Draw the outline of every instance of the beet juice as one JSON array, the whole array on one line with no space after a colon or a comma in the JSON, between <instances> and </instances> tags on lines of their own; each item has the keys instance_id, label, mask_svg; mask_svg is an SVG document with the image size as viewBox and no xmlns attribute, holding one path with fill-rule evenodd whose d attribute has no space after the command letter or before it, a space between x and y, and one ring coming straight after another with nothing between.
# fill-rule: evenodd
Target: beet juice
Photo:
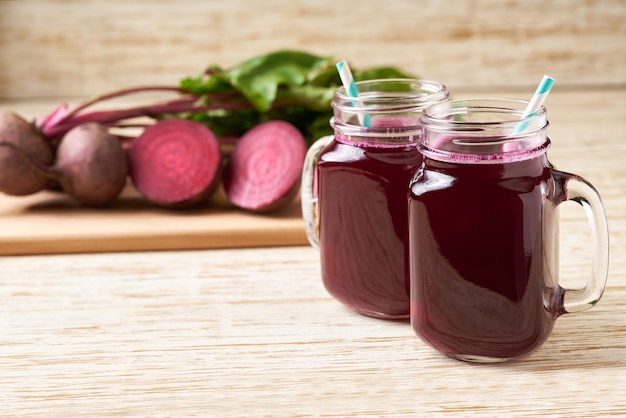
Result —
<instances>
[{"instance_id":1,"label":"beet juice","mask_svg":"<svg viewBox=\"0 0 626 418\"><path fill-rule=\"evenodd\" d=\"M519 118L527 102L501 99L454 101L426 109L422 117L423 132L419 147L425 159L410 183L408 216L411 313L412 328L421 339L449 357L476 362L493 362L514 359L532 352L547 339L558 316L565 313L587 309L599 299L605 284L608 262L608 236L605 217L598 194L589 183L577 176L555 170L548 161L546 152L551 142L546 136L547 120L545 109L522 122ZM583 292L571 292L558 285L558 204L571 199L586 207L597 246L593 247L592 278Z\"/></svg>"},{"instance_id":2,"label":"beet juice","mask_svg":"<svg viewBox=\"0 0 626 418\"><path fill-rule=\"evenodd\" d=\"M321 154L317 164L319 185L318 194L323 197L319 203L320 252L323 283L330 294L346 305L360 312L389 317L408 317L409 305L407 279L405 264L405 239L408 231L406 201L409 180L423 159L415 145L387 148L372 146L355 147L334 140Z\"/></svg>"},{"instance_id":3,"label":"beet juice","mask_svg":"<svg viewBox=\"0 0 626 418\"><path fill-rule=\"evenodd\" d=\"M408 262L405 251L408 233L407 216L407 197L409 180L423 159L416 146L422 130L418 124L422 109L429 104L445 101L448 95L444 85L424 80L395 79L358 82L359 99L347 96L343 87L336 90L332 105L334 113L331 123L335 136L319 140L310 148L305 161L302 183L302 208L308 237L312 245L319 248L322 280L329 293L339 301L361 314L382 318L408 318L410 309L408 287Z\"/></svg>"},{"instance_id":4,"label":"beet juice","mask_svg":"<svg viewBox=\"0 0 626 418\"><path fill-rule=\"evenodd\" d=\"M556 221L554 204L544 198L555 185L545 155L536 158L508 164L467 164L458 166L430 160L411 189L410 222L417 231L411 236L412 260L418 280L413 281L413 327L422 338L446 354L470 354L483 357L513 358L529 352L543 343L551 331L555 317L551 309L558 266L555 262L558 240L555 230L548 230Z\"/></svg>"}]
</instances>

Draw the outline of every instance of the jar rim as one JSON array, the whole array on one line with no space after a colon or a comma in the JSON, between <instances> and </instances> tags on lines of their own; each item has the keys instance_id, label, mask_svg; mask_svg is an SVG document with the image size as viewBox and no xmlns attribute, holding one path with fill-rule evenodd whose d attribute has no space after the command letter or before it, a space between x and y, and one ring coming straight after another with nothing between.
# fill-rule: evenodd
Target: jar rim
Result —
<instances>
[{"instance_id":1,"label":"jar rim","mask_svg":"<svg viewBox=\"0 0 626 418\"><path fill-rule=\"evenodd\" d=\"M547 122L547 109L543 106L533 114L522 119L523 114L529 102L528 100L512 98L471 98L469 99L457 99L431 105L424 109L421 116L421 124L432 129L460 130L470 132L478 127L509 126L514 128L520 124L535 125L540 124L542 128ZM514 118L495 120L473 120L457 119L460 114L469 114L468 109L472 109L474 113L494 113L518 117Z\"/></svg>"},{"instance_id":2,"label":"jar rim","mask_svg":"<svg viewBox=\"0 0 626 418\"><path fill-rule=\"evenodd\" d=\"M411 110L421 111L428 106L448 99L449 94L445 85L435 81L413 78L387 78L383 79L362 80L356 83L360 95L356 99L348 95L345 86L340 86L335 89L331 106L338 111L347 111L353 113L379 113L404 112Z\"/></svg>"},{"instance_id":3,"label":"jar rim","mask_svg":"<svg viewBox=\"0 0 626 418\"><path fill-rule=\"evenodd\" d=\"M459 99L432 105L423 111L420 120L423 131L420 139L419 150L427 157L439 160L463 163L490 163L506 161L516 161L533 158L545 152L551 143L546 134L548 125L547 110L543 106L535 113L527 117L522 117L529 103L527 100L508 98L475 98L473 99Z\"/></svg>"}]
</instances>

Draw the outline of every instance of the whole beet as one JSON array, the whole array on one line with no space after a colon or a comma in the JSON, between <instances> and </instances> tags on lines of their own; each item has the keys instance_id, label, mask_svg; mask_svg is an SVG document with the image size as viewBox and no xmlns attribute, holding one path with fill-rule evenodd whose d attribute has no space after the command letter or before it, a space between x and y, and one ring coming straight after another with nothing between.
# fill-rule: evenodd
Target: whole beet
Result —
<instances>
[{"instance_id":1,"label":"whole beet","mask_svg":"<svg viewBox=\"0 0 626 418\"><path fill-rule=\"evenodd\" d=\"M0 191L10 195L22 196L38 192L47 186L49 180L41 170L53 163L53 153L50 145L35 127L14 113L6 111L0 111L0 148Z\"/></svg>"},{"instance_id":2,"label":"whole beet","mask_svg":"<svg viewBox=\"0 0 626 418\"><path fill-rule=\"evenodd\" d=\"M85 123L70 130L62 139L57 150L56 161L52 170L56 179L64 191L86 206L102 206L113 202L120 194L125 184L128 171L128 163L126 154L118 138L109 133L103 125L96 123Z\"/></svg>"}]
</instances>

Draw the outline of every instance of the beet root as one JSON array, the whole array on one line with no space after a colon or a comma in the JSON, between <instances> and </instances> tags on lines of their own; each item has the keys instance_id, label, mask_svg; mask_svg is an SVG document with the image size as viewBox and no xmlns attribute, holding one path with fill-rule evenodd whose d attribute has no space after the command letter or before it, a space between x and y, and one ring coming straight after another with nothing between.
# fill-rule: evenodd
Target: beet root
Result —
<instances>
[{"instance_id":1,"label":"beet root","mask_svg":"<svg viewBox=\"0 0 626 418\"><path fill-rule=\"evenodd\" d=\"M274 120L257 125L241 137L229 160L224 172L224 188L231 203L240 208L254 212L267 212L279 209L292 201L297 192L307 146L304 137L296 127L286 121Z\"/></svg>"},{"instance_id":2,"label":"beet root","mask_svg":"<svg viewBox=\"0 0 626 418\"><path fill-rule=\"evenodd\" d=\"M0 110L0 145L4 145L0 149L0 191L10 195L21 196L28 195L39 191L46 187L49 180L39 168L49 166L53 161L54 157L51 147L36 128L14 113Z\"/></svg>"},{"instance_id":3,"label":"beet root","mask_svg":"<svg viewBox=\"0 0 626 418\"><path fill-rule=\"evenodd\" d=\"M205 126L196 122L179 119L164 119L150 126L132 143L129 154L131 180L136 188L145 198L158 205L168 207L184 207L206 202L219 184L221 160L221 154L217 137Z\"/></svg>"},{"instance_id":4,"label":"beet root","mask_svg":"<svg viewBox=\"0 0 626 418\"><path fill-rule=\"evenodd\" d=\"M128 165L127 156L118 138L111 134L103 125L96 123L87 123L77 126L64 135L58 147L55 165L50 171L65 192L85 206L103 206L111 203L119 196L125 184L128 171Z\"/></svg>"}]
</instances>

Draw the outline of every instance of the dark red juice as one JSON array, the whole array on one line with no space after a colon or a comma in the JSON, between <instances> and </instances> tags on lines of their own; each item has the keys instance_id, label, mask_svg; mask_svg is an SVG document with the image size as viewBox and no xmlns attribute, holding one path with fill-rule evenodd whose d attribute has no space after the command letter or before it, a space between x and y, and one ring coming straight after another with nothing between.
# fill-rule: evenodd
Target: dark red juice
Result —
<instances>
[{"instance_id":1,"label":"dark red juice","mask_svg":"<svg viewBox=\"0 0 626 418\"><path fill-rule=\"evenodd\" d=\"M408 234L407 219L407 201L408 183L421 163L422 158L414 143L395 146L350 145L332 141L321 154L317 165L319 204L321 265L323 282L328 292L341 302L361 313L372 316L387 318L409 318L408 273L405 257L405 245Z\"/></svg>"},{"instance_id":2,"label":"dark red juice","mask_svg":"<svg viewBox=\"0 0 626 418\"><path fill-rule=\"evenodd\" d=\"M409 202L409 222L412 227L410 235L411 320L414 330L423 340L452 357L506 359L519 357L539 347L549 335L556 317L551 308L557 295L554 291L557 274L556 262L558 239L555 205L550 199L555 186L550 167L545 155L524 161L480 164L453 164L426 159L425 164L412 181Z\"/></svg>"}]
</instances>

